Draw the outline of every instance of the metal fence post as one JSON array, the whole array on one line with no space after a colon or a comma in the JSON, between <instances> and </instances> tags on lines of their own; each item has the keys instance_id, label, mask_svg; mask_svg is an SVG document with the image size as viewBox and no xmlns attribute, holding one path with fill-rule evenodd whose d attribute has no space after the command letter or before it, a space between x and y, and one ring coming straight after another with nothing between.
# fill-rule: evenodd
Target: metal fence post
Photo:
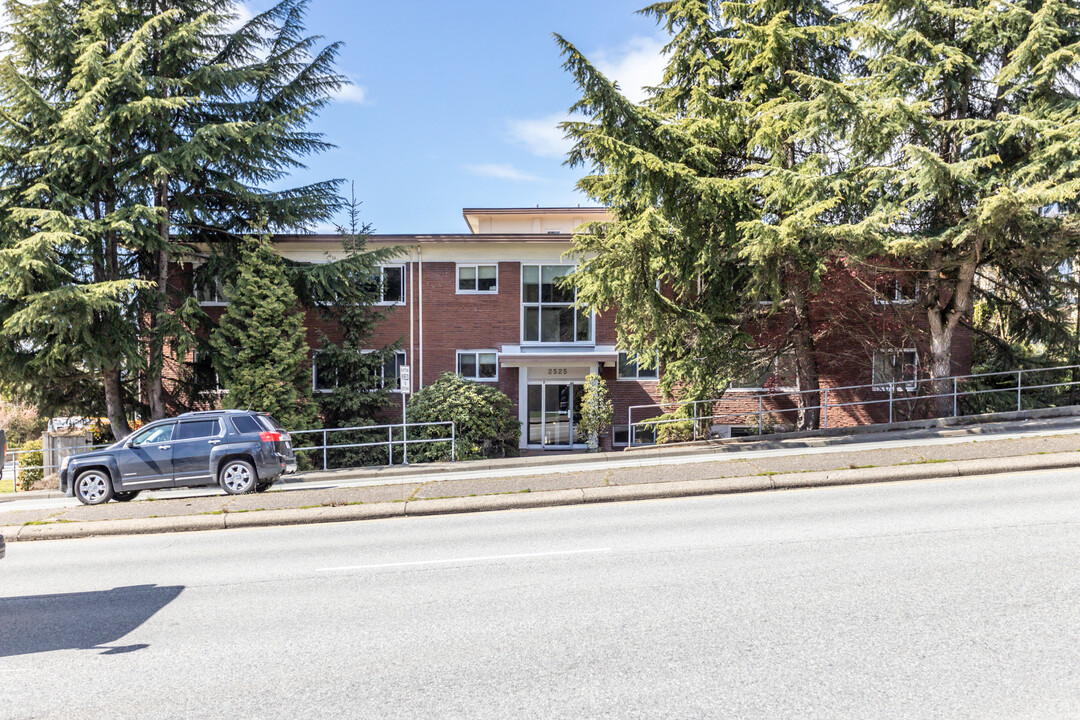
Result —
<instances>
[{"instance_id":1,"label":"metal fence post","mask_svg":"<svg viewBox=\"0 0 1080 720\"><path fill-rule=\"evenodd\" d=\"M693 428L693 439L695 442L698 438L697 421L697 408L696 410L697 401L693 401L692 406Z\"/></svg>"},{"instance_id":2,"label":"metal fence post","mask_svg":"<svg viewBox=\"0 0 1080 720\"><path fill-rule=\"evenodd\" d=\"M824 392L823 411L822 426L823 430L828 428L828 388L824 388Z\"/></svg>"},{"instance_id":3,"label":"metal fence post","mask_svg":"<svg viewBox=\"0 0 1080 720\"><path fill-rule=\"evenodd\" d=\"M955 376L953 379L953 417L958 417L958 381Z\"/></svg>"},{"instance_id":4,"label":"metal fence post","mask_svg":"<svg viewBox=\"0 0 1080 720\"><path fill-rule=\"evenodd\" d=\"M451 461L456 463L456 422L451 422L452 430L452 436Z\"/></svg>"},{"instance_id":5,"label":"metal fence post","mask_svg":"<svg viewBox=\"0 0 1080 720\"><path fill-rule=\"evenodd\" d=\"M13 486L13 493L18 493L18 459L19 455L12 451L13 465L13 474L12 478Z\"/></svg>"},{"instance_id":6,"label":"metal fence post","mask_svg":"<svg viewBox=\"0 0 1080 720\"><path fill-rule=\"evenodd\" d=\"M634 435L632 423L632 408L628 407L628 447L633 447L634 443Z\"/></svg>"},{"instance_id":7,"label":"metal fence post","mask_svg":"<svg viewBox=\"0 0 1080 720\"><path fill-rule=\"evenodd\" d=\"M758 414L757 412L758 420L758 435L761 436L763 428L762 425L762 397L759 393L758 398Z\"/></svg>"},{"instance_id":8,"label":"metal fence post","mask_svg":"<svg viewBox=\"0 0 1080 720\"><path fill-rule=\"evenodd\" d=\"M1017 372L1018 385L1017 388L1017 411L1019 412L1022 408L1021 394L1022 390L1022 369Z\"/></svg>"},{"instance_id":9,"label":"metal fence post","mask_svg":"<svg viewBox=\"0 0 1080 720\"><path fill-rule=\"evenodd\" d=\"M403 465L409 465L407 454L407 425L403 421L402 425L403 439Z\"/></svg>"},{"instance_id":10,"label":"metal fence post","mask_svg":"<svg viewBox=\"0 0 1080 720\"><path fill-rule=\"evenodd\" d=\"M327 453L327 444L328 446L327 437L327 432L324 428L322 435L323 437L323 443L322 441L323 449L323 468L325 472L328 468Z\"/></svg>"},{"instance_id":11,"label":"metal fence post","mask_svg":"<svg viewBox=\"0 0 1080 720\"><path fill-rule=\"evenodd\" d=\"M894 393L895 389L895 381L890 381L889 398L889 423L891 424L893 421Z\"/></svg>"},{"instance_id":12,"label":"metal fence post","mask_svg":"<svg viewBox=\"0 0 1080 720\"><path fill-rule=\"evenodd\" d=\"M387 428L388 430L388 441L389 461L389 465L393 466L393 445L392 430L393 430L392 426Z\"/></svg>"}]
</instances>

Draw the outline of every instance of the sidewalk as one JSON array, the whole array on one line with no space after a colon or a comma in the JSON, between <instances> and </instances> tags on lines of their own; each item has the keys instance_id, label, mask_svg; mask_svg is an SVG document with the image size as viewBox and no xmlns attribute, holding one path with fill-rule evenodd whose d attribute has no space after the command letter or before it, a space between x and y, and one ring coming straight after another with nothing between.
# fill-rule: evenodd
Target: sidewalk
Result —
<instances>
[{"instance_id":1,"label":"sidewalk","mask_svg":"<svg viewBox=\"0 0 1080 720\"><path fill-rule=\"evenodd\" d=\"M87 507L45 491L7 496L0 503L0 531L8 541L282 525L672 497L903 480L950 478L1006 472L1080 467L1080 418L1073 417L965 427L903 430L853 438L820 437L669 448L588 456L573 455L311 473L291 477L266 494L231 496L180 490L152 494L149 499ZM993 437L1011 433L1029 434L1018 438Z\"/></svg>"}]
</instances>

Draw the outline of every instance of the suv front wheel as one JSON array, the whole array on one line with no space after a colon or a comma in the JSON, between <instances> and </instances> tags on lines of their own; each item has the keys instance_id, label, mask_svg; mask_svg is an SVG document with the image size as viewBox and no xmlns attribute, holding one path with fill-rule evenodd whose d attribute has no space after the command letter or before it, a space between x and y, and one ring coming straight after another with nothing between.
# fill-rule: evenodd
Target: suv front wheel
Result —
<instances>
[{"instance_id":1,"label":"suv front wheel","mask_svg":"<svg viewBox=\"0 0 1080 720\"><path fill-rule=\"evenodd\" d=\"M257 481L257 474L253 465L245 460L231 460L223 465L219 473L219 484L228 494L237 495L250 492L255 488Z\"/></svg>"},{"instance_id":2,"label":"suv front wheel","mask_svg":"<svg viewBox=\"0 0 1080 720\"><path fill-rule=\"evenodd\" d=\"M113 488L111 480L107 474L98 470L88 470L78 475L74 482L74 493L80 502L86 505L98 505L108 502L113 496Z\"/></svg>"}]
</instances>

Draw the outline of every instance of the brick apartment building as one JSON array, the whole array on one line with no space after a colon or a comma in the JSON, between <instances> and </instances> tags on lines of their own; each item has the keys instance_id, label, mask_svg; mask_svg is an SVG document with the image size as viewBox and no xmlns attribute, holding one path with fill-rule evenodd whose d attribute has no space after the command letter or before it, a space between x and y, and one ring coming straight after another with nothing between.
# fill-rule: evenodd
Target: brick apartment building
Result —
<instances>
[{"instance_id":1,"label":"brick apartment building","mask_svg":"<svg viewBox=\"0 0 1080 720\"><path fill-rule=\"evenodd\" d=\"M598 368L609 387L615 409L614 447L628 444L628 407L659 403L656 369L639 368L617 349L616 313L584 314L572 310L574 295L564 293L554 281L573 269L565 255L577 225L607 217L603 208L490 208L463 210L468 233L420 235L374 235L368 247L401 246L405 254L381 267L384 316L371 343L374 348L401 343L395 363L384 370L389 381L402 363L410 365L414 392L436 380L442 372L453 371L478 382L491 383L511 398L522 426L522 449L583 449L586 440L575 429L584 378ZM887 398L890 383L895 394L910 389L907 382L918 376L924 327L915 311L914 293L897 274L871 279L837 265L814 300L812 316L822 329L816 336L822 388L831 388L826 423L832 427L887 419L887 405L852 407L843 404L858 400ZM769 370L729 391L714 413L730 414L716 420L713 429L720 434L756 432L757 419L738 413L775 410L768 424L791 424L795 382L790 357L781 352ZM294 261L317 263L341 253L341 239L334 235L282 235L274 239L279 253ZM307 340L313 349L312 385L315 392L326 389L318 364L318 333L312 316ZM959 332L953 359L957 373L970 367L970 334ZM226 304L219 296L202 293L199 300L214 316ZM659 414L660 407L635 409L634 423ZM895 407L896 419L917 409ZM849 386L873 386L855 390L839 390Z\"/></svg>"}]
</instances>

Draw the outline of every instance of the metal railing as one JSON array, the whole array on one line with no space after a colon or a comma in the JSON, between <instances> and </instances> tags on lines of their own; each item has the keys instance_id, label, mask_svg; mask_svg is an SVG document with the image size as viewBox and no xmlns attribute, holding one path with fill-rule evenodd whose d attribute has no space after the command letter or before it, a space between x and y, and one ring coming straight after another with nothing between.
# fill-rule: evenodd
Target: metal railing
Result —
<instances>
[{"instance_id":1,"label":"metal railing","mask_svg":"<svg viewBox=\"0 0 1080 720\"><path fill-rule=\"evenodd\" d=\"M5 479L10 471L13 485L13 492L19 492L19 474L24 471L41 470L46 476L51 471L59 472L61 464L53 464L30 465L20 462L20 457L34 453L41 454L44 462L45 453L52 453L59 457L62 464L64 457L76 455L107 447L110 445L94 445L92 446L56 448L46 451L38 449L24 450L8 450L2 459Z\"/></svg>"},{"instance_id":2,"label":"metal railing","mask_svg":"<svg viewBox=\"0 0 1080 720\"><path fill-rule=\"evenodd\" d=\"M691 439L695 441L709 436L709 429L701 430L702 423L734 417L748 422L731 423L746 426L753 432L756 418L756 434L761 435L766 427L766 418L816 410L821 411L821 429L827 429L829 409L865 407L888 405L888 420L876 420L868 415L866 424L893 423L897 407L906 407L910 414L913 404L936 400L951 399L951 417L960 416L964 400L992 394L1015 394L1017 411L1024 409L1024 392L1049 389L1058 390L1080 386L1080 379L1048 383L1026 377L1039 373L1059 373L1080 370L1080 364L1045 368L1036 368L935 378L923 378L838 387L825 387L815 390L764 392L739 392L717 399L631 405L627 411L629 447L651 444L637 441L638 430L648 431L654 438L659 426L680 423L692 424ZM687 417L658 418L633 422L634 411L646 408L660 408L665 415L687 406L692 407ZM779 408L766 406L767 400L788 399L819 393L820 404L804 407ZM756 400L758 408L702 415L700 408L711 410L721 403L743 402ZM888 397L880 398L835 401L839 395L856 395L861 393L876 394L887 393ZM987 379L1000 379L1009 383L1004 387L987 387ZM950 389L946 392L933 393L935 383ZM975 388L961 388L962 384L976 382ZM920 388L931 387L929 394L920 394ZM830 403L830 392L835 400Z\"/></svg>"},{"instance_id":3,"label":"metal railing","mask_svg":"<svg viewBox=\"0 0 1080 720\"><path fill-rule=\"evenodd\" d=\"M434 443L449 443L450 462L456 462L456 424L452 421L362 426L295 431L290 431L289 435L294 438L305 435L321 435L322 445L296 447L294 442L294 453L322 451L322 469L329 469L330 452L366 448L386 448L386 465L394 465L397 458L399 464L408 464L408 450L410 445ZM29 465L19 459L31 453L43 454L42 450L8 450L3 459L5 479L11 473L14 493L19 491L19 473L29 470L40 470L46 475L60 470L61 464ZM386 432L386 438L373 441L332 443L328 440L333 434L346 433L358 434ZM63 457L81 454L104 448L110 445L95 445L82 447L55 449L51 451L63 463ZM449 433L441 433L439 437L424 437L430 433L415 432L419 428L449 426ZM414 436L409 438L410 429L414 429Z\"/></svg>"},{"instance_id":4,"label":"metal railing","mask_svg":"<svg viewBox=\"0 0 1080 720\"><path fill-rule=\"evenodd\" d=\"M450 443L450 462L456 462L456 424L452 421L434 422L376 425L297 431L292 431L288 434L294 438L303 435L321 435L322 445L298 447L294 441L293 448L295 453L322 450L322 470L329 470L329 455L332 450L339 450L386 447L387 465L395 465L395 446L399 446L397 457L401 464L408 464L408 445L432 443ZM345 433L364 435L370 433L381 433L385 431L387 438L369 441L329 444L329 437L334 434ZM449 434L434 438L428 437L409 437L409 428L443 427L449 426ZM395 430L400 431L395 438Z\"/></svg>"}]
</instances>

